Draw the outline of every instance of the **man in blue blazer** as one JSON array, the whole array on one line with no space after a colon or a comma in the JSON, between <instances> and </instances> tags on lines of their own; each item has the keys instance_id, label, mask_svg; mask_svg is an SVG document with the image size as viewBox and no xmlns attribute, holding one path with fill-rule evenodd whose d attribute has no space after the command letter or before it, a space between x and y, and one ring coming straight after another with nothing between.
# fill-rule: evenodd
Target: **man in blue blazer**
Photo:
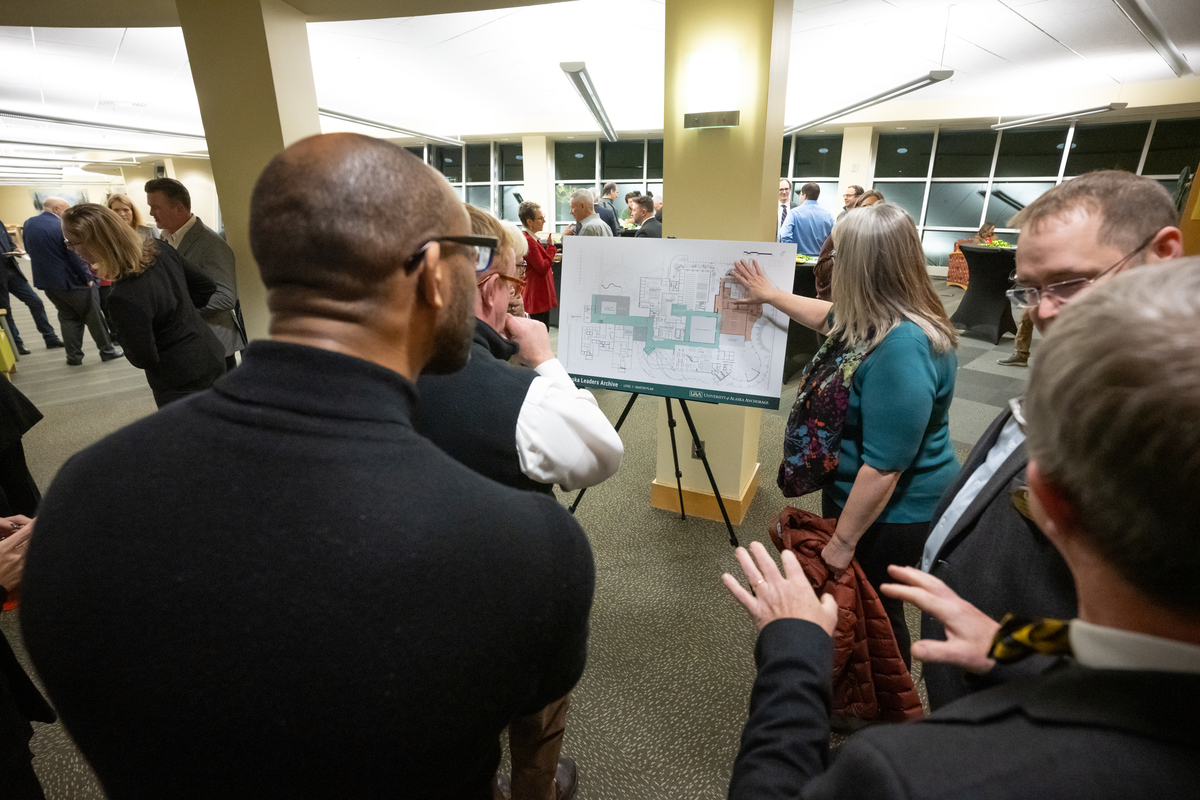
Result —
<instances>
[{"instance_id":1,"label":"man in blue blazer","mask_svg":"<svg viewBox=\"0 0 1200 800\"><path fill-rule=\"evenodd\" d=\"M828 753L832 638L839 609L830 595L818 600L791 551L782 553L786 579L761 544L753 543L755 561L740 547L737 556L752 592L727 573L722 579L760 628L756 654L758 671L729 798L1076 798L1193 797L1200 778L1200 732L1195 723L1195 698L1200 696L1200 583L1194 578L1200 550L1194 522L1200 515L1200 426L1200 351L1200 257L1138 269L1095 287L1067 307L1040 349L1025 399L1013 411L1027 435L1029 513L1068 565L1079 597L1079 617L1071 621L1021 620L1001 626L935 578L912 567L891 567L898 584L883 584L883 592L940 617L948 634L944 642L914 642L914 657L936 654L978 672L1032 650L1061 656L1051 671L964 697L915 724L875 726L852 737L831 767Z\"/></svg>"},{"instance_id":2,"label":"man in blue blazer","mask_svg":"<svg viewBox=\"0 0 1200 800\"><path fill-rule=\"evenodd\" d=\"M88 328L99 350L102 362L122 357L123 353L113 345L101 315L97 281L84 261L69 249L62 232L60 217L71 205L61 198L51 197L43 201L43 212L24 223L24 242L31 259L34 285L45 293L57 309L66 351L67 365L80 366L84 357L82 346L84 326Z\"/></svg>"}]
</instances>

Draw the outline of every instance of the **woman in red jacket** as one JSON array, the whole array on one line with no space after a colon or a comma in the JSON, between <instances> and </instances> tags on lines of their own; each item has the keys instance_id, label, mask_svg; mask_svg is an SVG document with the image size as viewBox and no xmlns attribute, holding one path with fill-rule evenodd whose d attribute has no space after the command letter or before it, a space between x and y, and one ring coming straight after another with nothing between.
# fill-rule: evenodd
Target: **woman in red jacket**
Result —
<instances>
[{"instance_id":1,"label":"woman in red jacket","mask_svg":"<svg viewBox=\"0 0 1200 800\"><path fill-rule=\"evenodd\" d=\"M558 300L554 285L552 266L557 250L549 233L544 246L537 237L546 224L545 216L537 202L525 201L519 205L518 214L529 247L526 257L526 283L523 293L524 309L530 317L549 326L550 311L558 306Z\"/></svg>"}]
</instances>

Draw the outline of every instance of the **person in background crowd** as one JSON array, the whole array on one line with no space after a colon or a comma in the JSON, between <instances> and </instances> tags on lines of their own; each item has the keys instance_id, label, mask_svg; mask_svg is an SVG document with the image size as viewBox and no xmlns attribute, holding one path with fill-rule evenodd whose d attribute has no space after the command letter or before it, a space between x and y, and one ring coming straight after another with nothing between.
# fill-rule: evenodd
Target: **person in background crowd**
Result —
<instances>
[{"instance_id":1,"label":"person in background crowd","mask_svg":"<svg viewBox=\"0 0 1200 800\"><path fill-rule=\"evenodd\" d=\"M508 313L514 317L523 318L529 317L524 307L523 296L523 290L525 286L526 258L528 251L528 245L519 228L509 220L499 220L504 235L501 246L501 253L509 252L512 263L511 274L521 282L510 287L510 297L508 309Z\"/></svg>"},{"instance_id":2,"label":"person in background crowd","mask_svg":"<svg viewBox=\"0 0 1200 800\"><path fill-rule=\"evenodd\" d=\"M935 505L960 470L949 434L949 410L955 386L957 335L929 279L922 245L911 217L898 206L882 204L852 212L837 227L838 264L832 275L832 302L792 295L773 286L754 262L736 262L733 278L747 288L743 304L770 303L801 324L860 350L862 363L853 370L835 477L822 493L823 516L838 519L835 534L820 555L836 571L844 570L855 556L876 591L887 580L889 564L915 565L919 561ZM909 636L902 603L884 596L883 602L904 661L909 663Z\"/></svg>"},{"instance_id":3,"label":"person in background crowd","mask_svg":"<svg viewBox=\"0 0 1200 800\"><path fill-rule=\"evenodd\" d=\"M10 294L21 300L29 309L39 333L43 335L47 350L64 347L46 314L44 303L30 285L17 263L16 256L25 254L24 250L17 247L9 235L3 221L0 221L0 307L4 308L17 351L22 355L28 355L32 352L26 348L12 316Z\"/></svg>"},{"instance_id":4,"label":"person in background crowd","mask_svg":"<svg viewBox=\"0 0 1200 800\"><path fill-rule=\"evenodd\" d=\"M80 366L83 361L83 331L86 326L100 352L101 362L122 358L124 353L114 346L102 317L96 280L87 265L65 244L60 217L71 205L61 198L50 197L43 200L43 213L24 222L24 241L32 262L34 285L45 292L57 309L69 366Z\"/></svg>"},{"instance_id":5,"label":"person in background crowd","mask_svg":"<svg viewBox=\"0 0 1200 800\"><path fill-rule=\"evenodd\" d=\"M960 476L941 498L924 549L920 569L939 579L970 604L997 621L1003 615L1073 617L1077 611L1076 591L1066 562L1030 516L1027 488L1025 433L1016 414L1006 408L986 430L968 456ZM1016 302L1028 309L1038 330L1045 334L1061 309L1077 297L1126 270L1178 258L1183 252L1178 210L1167 191L1156 181L1119 170L1090 172L1048 190L1009 222L1021 231L1016 258L1018 287L1012 291ZM1051 659L1027 659L1016 666L1001 666L982 675L968 675L953 665L925 662L923 669L931 707L939 708L981 687L1044 670ZM921 639L938 641L948 638L942 623L927 613L922 616Z\"/></svg>"},{"instance_id":6,"label":"person in background crowd","mask_svg":"<svg viewBox=\"0 0 1200 800\"><path fill-rule=\"evenodd\" d=\"M446 180L407 151L378 138L338 132L302 139L272 158L250 199L249 239L268 294L271 338L249 346L244 363L201 394L137 421L79 453L60 470L43 500L24 575L21 620L27 650L69 732L113 798L491 798L503 728L569 693L584 670L595 570L587 538L573 517L550 496L503 487L453 460L412 428L418 375L461 370L470 355L474 285L489 269L496 242L471 235L467 213ZM99 576L122 597L120 615L96 597Z\"/></svg>"},{"instance_id":7,"label":"person in background crowd","mask_svg":"<svg viewBox=\"0 0 1200 800\"><path fill-rule=\"evenodd\" d=\"M144 184L150 211L168 244L175 248L183 258L199 268L217 287L207 306L201 310L201 315L225 348L227 371L237 366L236 354L247 346L237 317L238 305L235 256L228 244L191 211L191 196L184 184L172 178L156 178Z\"/></svg>"},{"instance_id":8,"label":"person in background crowd","mask_svg":"<svg viewBox=\"0 0 1200 800\"><path fill-rule=\"evenodd\" d=\"M615 203L618 191L618 185L614 182L607 182L602 188L600 197L597 201L597 206L601 206L607 209L612 215L612 221L611 225L614 235L618 235L621 229L620 222L620 214Z\"/></svg>"},{"instance_id":9,"label":"person in background crowd","mask_svg":"<svg viewBox=\"0 0 1200 800\"><path fill-rule=\"evenodd\" d=\"M633 212L632 220L640 227L634 238L662 238L662 225L654 216L654 206L650 197L640 197L630 201Z\"/></svg>"},{"instance_id":10,"label":"person in background crowd","mask_svg":"<svg viewBox=\"0 0 1200 800\"><path fill-rule=\"evenodd\" d=\"M586 189L581 189L574 192L570 198L570 212L575 221L575 227L568 226L563 235L568 236L572 235L609 237L613 235L611 228L602 220L596 210L591 192Z\"/></svg>"},{"instance_id":11,"label":"person in background crowd","mask_svg":"<svg viewBox=\"0 0 1200 800\"><path fill-rule=\"evenodd\" d=\"M32 765L32 755L29 746L33 733L31 721L50 723L56 721L56 715L21 666L4 633L0 630L0 784L5 800L45 800L45 795ZM20 586L26 551L35 526L33 520L24 515L4 515L0 511L0 606L15 596ZM0 377L0 406L6 406L4 395L8 381Z\"/></svg>"},{"instance_id":12,"label":"person in background crowd","mask_svg":"<svg viewBox=\"0 0 1200 800\"><path fill-rule=\"evenodd\" d=\"M865 192L856 200L853 208L859 208L870 207L879 203L885 202L885 197L881 192L872 189Z\"/></svg>"},{"instance_id":13,"label":"person in background crowd","mask_svg":"<svg viewBox=\"0 0 1200 800\"><path fill-rule=\"evenodd\" d=\"M993 241L995 234L995 224L990 222L985 222L980 228L972 239L972 243L977 244L987 244Z\"/></svg>"},{"instance_id":14,"label":"person in background crowd","mask_svg":"<svg viewBox=\"0 0 1200 800\"><path fill-rule=\"evenodd\" d=\"M844 207L836 219L840 220L851 209L855 207L858 199L863 195L865 190L860 186L851 184L843 195Z\"/></svg>"},{"instance_id":15,"label":"person in background crowd","mask_svg":"<svg viewBox=\"0 0 1200 800\"><path fill-rule=\"evenodd\" d=\"M634 198L641 196L641 192L638 190L634 190L627 193L624 197L625 204L626 206L621 216L623 220L629 220L632 214L632 208L630 205L630 201Z\"/></svg>"},{"instance_id":16,"label":"person in background crowd","mask_svg":"<svg viewBox=\"0 0 1200 800\"><path fill-rule=\"evenodd\" d=\"M777 242L781 233L783 225L786 221L789 211L797 205L791 201L792 189L792 184L787 178L781 178L779 182L779 198L778 207L776 212L777 222Z\"/></svg>"},{"instance_id":17,"label":"person in background crowd","mask_svg":"<svg viewBox=\"0 0 1200 800\"><path fill-rule=\"evenodd\" d=\"M657 197L653 197L655 212L655 218L661 225L662 221L662 212L664 195L661 186Z\"/></svg>"},{"instance_id":18,"label":"person in background crowd","mask_svg":"<svg viewBox=\"0 0 1200 800\"><path fill-rule=\"evenodd\" d=\"M224 348L200 316L189 290L185 264L176 250L140 234L105 206L88 203L71 208L63 215L63 233L74 250L92 264L98 275L114 282L109 304L118 334L130 363L144 371L158 407L206 389L225 372ZM201 273L194 277L207 283L208 296L217 288Z\"/></svg>"},{"instance_id":19,"label":"person in background crowd","mask_svg":"<svg viewBox=\"0 0 1200 800\"><path fill-rule=\"evenodd\" d=\"M780 231L780 242L797 244L798 252L805 255L816 256L832 230L834 222L834 217L817 203L820 193L820 187L814 183L806 183L801 188L800 193L803 198L802 202L790 211Z\"/></svg>"},{"instance_id":20,"label":"person in background crowd","mask_svg":"<svg viewBox=\"0 0 1200 800\"><path fill-rule=\"evenodd\" d=\"M873 726L851 738L831 765L828 752L832 640L838 609L830 595L818 600L792 552L781 554L786 578L757 541L736 556L753 594L727 573L722 580L760 630L756 650L758 673L729 791L730 800L789 798L984 798L1022 800L1191 797L1200 781L1194 698L1200 697L1200 543L1195 522L1200 516L1200 425L1200 258L1116 277L1069 305L1043 344L1024 399L1013 408L1028 437L1028 513L1066 562L1079 596L1078 619L1017 618L1002 625L960 599L939 580L916 569L893 566L887 592L943 616L950 638L943 642L919 642L927 656L939 650L978 671L1037 652L1055 655L1055 668L1036 678L972 694L914 724Z\"/></svg>"},{"instance_id":21,"label":"person in background crowd","mask_svg":"<svg viewBox=\"0 0 1200 800\"><path fill-rule=\"evenodd\" d=\"M112 210L127 224L145 238L150 239L156 239L160 237L157 228L144 224L140 211L128 195L117 193L110 196L106 204L108 208Z\"/></svg>"},{"instance_id":22,"label":"person in background crowd","mask_svg":"<svg viewBox=\"0 0 1200 800\"><path fill-rule=\"evenodd\" d=\"M615 212L606 205L599 202L597 198L597 192L593 189L586 189L592 199L594 211L609 228L611 233L615 235L619 233L620 227Z\"/></svg>"},{"instance_id":23,"label":"person in background crowd","mask_svg":"<svg viewBox=\"0 0 1200 800\"><path fill-rule=\"evenodd\" d=\"M532 201L525 201L519 206L518 216L523 226L523 231L527 244L525 286L523 292L524 308L530 317L549 327L550 311L558 306L558 300L554 285L552 267L557 251L551 235L547 234L545 244L541 242L540 236L546 224L545 215L539 204Z\"/></svg>"}]
</instances>

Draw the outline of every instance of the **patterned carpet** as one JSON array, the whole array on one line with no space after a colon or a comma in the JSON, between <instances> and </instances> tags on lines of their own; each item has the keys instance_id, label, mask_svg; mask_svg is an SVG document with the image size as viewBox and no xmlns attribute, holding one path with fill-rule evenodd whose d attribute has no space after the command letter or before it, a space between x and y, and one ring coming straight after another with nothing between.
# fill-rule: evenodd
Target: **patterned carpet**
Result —
<instances>
[{"instance_id":1,"label":"patterned carpet","mask_svg":"<svg viewBox=\"0 0 1200 800\"><path fill-rule=\"evenodd\" d=\"M624 800L725 797L753 678L754 630L720 583L720 574L736 566L722 524L650 509L648 488L655 472L657 398L639 398L621 433L627 450L619 475L588 492L577 513L593 544L598 573L587 670L574 693L565 750L580 762L580 800ZM21 362L14 382L40 406L47 417L24 439L33 473L44 488L65 460L91 442L155 409L140 372L123 361L99 365L94 345L87 341L85 367L67 368L60 351L44 352L36 336L34 354ZM951 432L961 459L1009 398L1022 392L1027 370L994 364L1011 351L1011 336L997 346L965 338L960 345L956 395L951 411ZM88 800L105 796L60 725L35 725L35 763L50 800ZM764 480L738 535L744 545L755 539L768 543L764 525L786 503L772 479L781 455L784 420L795 395L795 385L785 387L781 411L764 413L759 451ZM601 391L596 397L610 418L615 420L628 395ZM5 613L0 624L20 652L16 614ZM948 310L956 307L962 291L937 284ZM34 331L26 308L18 305L13 314L23 331ZM816 494L797 505L818 512Z\"/></svg>"}]
</instances>

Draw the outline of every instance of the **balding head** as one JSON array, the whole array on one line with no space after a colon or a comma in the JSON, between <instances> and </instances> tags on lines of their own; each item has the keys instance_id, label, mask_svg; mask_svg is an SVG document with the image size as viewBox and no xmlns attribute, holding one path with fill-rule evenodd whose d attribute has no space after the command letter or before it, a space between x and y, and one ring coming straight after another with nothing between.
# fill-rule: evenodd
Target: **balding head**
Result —
<instances>
[{"instance_id":1,"label":"balding head","mask_svg":"<svg viewBox=\"0 0 1200 800\"><path fill-rule=\"evenodd\" d=\"M55 196L45 198L42 203L42 207L44 211L48 211L56 215L61 216L71 206L65 199Z\"/></svg>"},{"instance_id":2,"label":"balding head","mask_svg":"<svg viewBox=\"0 0 1200 800\"><path fill-rule=\"evenodd\" d=\"M426 241L439 236L468 234L471 230L463 207L443 177L404 150L383 140L350 133L313 136L291 145L273 159L261 175L252 196L250 216L250 242L267 289L311 290L314 295L342 301L369 300Z\"/></svg>"}]
</instances>

